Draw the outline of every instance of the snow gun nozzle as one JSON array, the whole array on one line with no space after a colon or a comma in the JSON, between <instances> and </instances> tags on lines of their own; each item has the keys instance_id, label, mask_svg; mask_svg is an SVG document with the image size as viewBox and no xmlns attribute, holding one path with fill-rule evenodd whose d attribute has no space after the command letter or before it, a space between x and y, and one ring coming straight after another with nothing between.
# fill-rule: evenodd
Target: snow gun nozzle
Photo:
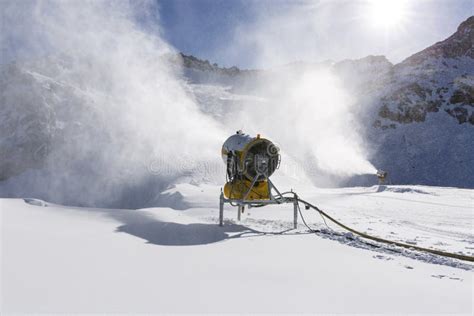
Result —
<instances>
[{"instance_id":1,"label":"snow gun nozzle","mask_svg":"<svg viewBox=\"0 0 474 316\"><path fill-rule=\"evenodd\" d=\"M388 173L386 171L382 170L377 170L376 175L379 180L379 184L384 184L385 181L387 177Z\"/></svg>"},{"instance_id":2,"label":"snow gun nozzle","mask_svg":"<svg viewBox=\"0 0 474 316\"><path fill-rule=\"evenodd\" d=\"M379 178L385 178L387 176L387 172L383 170L377 170L376 175Z\"/></svg>"}]
</instances>

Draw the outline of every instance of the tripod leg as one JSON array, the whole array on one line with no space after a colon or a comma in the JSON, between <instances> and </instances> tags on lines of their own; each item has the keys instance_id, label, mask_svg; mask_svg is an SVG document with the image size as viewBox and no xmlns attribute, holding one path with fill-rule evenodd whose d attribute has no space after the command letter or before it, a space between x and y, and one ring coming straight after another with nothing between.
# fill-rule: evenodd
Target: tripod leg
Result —
<instances>
[{"instance_id":1,"label":"tripod leg","mask_svg":"<svg viewBox=\"0 0 474 316\"><path fill-rule=\"evenodd\" d=\"M220 196L219 213L219 226L223 226L223 218L224 202L223 194L222 191Z\"/></svg>"},{"instance_id":2,"label":"tripod leg","mask_svg":"<svg viewBox=\"0 0 474 316\"><path fill-rule=\"evenodd\" d=\"M294 216L293 220L294 228L295 229L297 228L298 216L298 202L296 199L294 202Z\"/></svg>"},{"instance_id":3,"label":"tripod leg","mask_svg":"<svg viewBox=\"0 0 474 316\"><path fill-rule=\"evenodd\" d=\"M242 205L240 206L238 206L238 215L237 217L239 222L241 219L241 215L244 211L244 207L246 206Z\"/></svg>"}]
</instances>

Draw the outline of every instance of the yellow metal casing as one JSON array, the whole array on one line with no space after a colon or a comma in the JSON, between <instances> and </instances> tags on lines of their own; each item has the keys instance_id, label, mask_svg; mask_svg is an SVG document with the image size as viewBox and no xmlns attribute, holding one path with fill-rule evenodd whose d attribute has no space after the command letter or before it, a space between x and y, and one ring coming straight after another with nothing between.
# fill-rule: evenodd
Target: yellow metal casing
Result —
<instances>
[{"instance_id":1,"label":"yellow metal casing","mask_svg":"<svg viewBox=\"0 0 474 316\"><path fill-rule=\"evenodd\" d=\"M248 192L251 185L251 182L247 180L235 180L232 182L227 182L224 187L224 196L229 199L235 199L239 200L244 198L245 194ZM250 191L246 199L247 200L266 200L270 199L268 181L261 181L255 183L253 188Z\"/></svg>"},{"instance_id":2,"label":"yellow metal casing","mask_svg":"<svg viewBox=\"0 0 474 316\"><path fill-rule=\"evenodd\" d=\"M237 133L229 137L224 143L221 150L221 155L225 164L229 164L229 155L233 158L237 169L244 177L251 181L256 177L258 182L263 181L265 177L271 176L278 167L279 161L279 148L269 140L261 137L258 133L257 137L252 137L239 131ZM258 173L256 169L257 165L256 156L265 157L268 165L265 175Z\"/></svg>"}]
</instances>

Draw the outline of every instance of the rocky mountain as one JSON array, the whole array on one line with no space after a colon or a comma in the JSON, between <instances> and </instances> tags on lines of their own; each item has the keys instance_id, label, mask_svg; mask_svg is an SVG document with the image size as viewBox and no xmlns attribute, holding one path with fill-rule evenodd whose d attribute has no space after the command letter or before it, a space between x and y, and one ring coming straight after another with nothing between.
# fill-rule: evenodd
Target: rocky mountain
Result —
<instances>
[{"instance_id":1,"label":"rocky mountain","mask_svg":"<svg viewBox=\"0 0 474 316\"><path fill-rule=\"evenodd\" d=\"M190 81L195 89L199 90L202 85L224 86L222 93L218 93L201 104L205 108L209 103L220 104L223 99L231 100L227 110L243 95L254 95L254 86L248 82L266 81L278 86L276 73L302 73L312 68L324 68L336 74L348 92L358 100L354 109L365 126L361 131L369 142L372 153L372 160L376 165L391 171L393 182L468 187L474 187L474 150L472 144L474 137L474 17L470 17L460 25L452 36L417 53L400 63L393 65L383 56L370 56L356 60L346 60L334 63L294 63L278 69L251 71L235 68L231 70L219 67L191 56L182 55L186 78ZM362 184L366 183L362 176L350 180L347 184Z\"/></svg>"},{"instance_id":2,"label":"rocky mountain","mask_svg":"<svg viewBox=\"0 0 474 316\"><path fill-rule=\"evenodd\" d=\"M379 111L379 116L386 121L402 123L421 122L425 120L428 113L442 111L453 117L461 124L465 123L474 125L474 51L473 47L474 39L474 16L462 23L456 32L449 38L413 55L394 67L393 72L389 78L390 82L385 93L381 98L381 107ZM385 123L379 126L387 126Z\"/></svg>"},{"instance_id":3,"label":"rocky mountain","mask_svg":"<svg viewBox=\"0 0 474 316\"><path fill-rule=\"evenodd\" d=\"M371 94L374 112L373 129L369 131L370 137L377 149L376 162L394 170L393 175L397 182L414 182L447 186L474 187L474 163L474 147L472 143L474 136L474 57L473 53L474 17L470 17L460 25L455 33L445 40L437 43L395 65L382 81L378 91Z\"/></svg>"},{"instance_id":4,"label":"rocky mountain","mask_svg":"<svg viewBox=\"0 0 474 316\"><path fill-rule=\"evenodd\" d=\"M437 43L415 54L398 64L394 65L383 56L370 56L356 60L346 60L335 63L314 64L301 62L290 64L284 67L285 71L301 71L315 66L332 68L351 91L357 93L363 97L369 95L379 106L378 116L374 122L375 126L383 129L395 127L395 123L404 123L421 122L425 120L428 113L443 111L454 118L461 124L466 123L474 125L474 113L473 109L474 101L474 17L470 17L460 25L455 33L445 40ZM241 89L242 82L256 76L266 76L271 77L272 70L241 70L237 67L223 68L206 60L202 60L190 55L178 54L185 70L184 74L192 83L201 84L212 83L221 85L232 84L233 89Z\"/></svg>"},{"instance_id":5,"label":"rocky mountain","mask_svg":"<svg viewBox=\"0 0 474 316\"><path fill-rule=\"evenodd\" d=\"M473 29L474 25L474 16L472 16L460 24L456 32L451 36L445 40L441 41L406 59L403 63L406 64L419 64L424 62L428 58L459 58L464 56L474 58L474 50L473 46L474 40L474 33Z\"/></svg>"},{"instance_id":6,"label":"rocky mountain","mask_svg":"<svg viewBox=\"0 0 474 316\"><path fill-rule=\"evenodd\" d=\"M295 112L308 101L295 93L294 98L295 103L283 111L272 106L289 84L304 83L305 78L315 72L335 76L354 104L349 110L359 123L355 134L362 135L372 163L377 167L389 171L391 182L399 184L420 184L474 188L474 63L473 40L474 16L462 23L453 35L394 65L383 56L369 56L361 59L319 63L297 62L273 69L259 70L242 70L236 67L224 68L193 56L182 54L165 56L173 74L165 77L157 86L168 86L171 92L165 104L157 105L168 110L183 91L186 95L185 102L195 102L205 117L199 119L209 125L208 117L224 127L236 116L262 115L262 111L274 111L281 118L287 116L287 111ZM133 86L133 95L127 92L134 82L128 79L126 71L120 72L121 80L114 80L114 85L109 85L109 66L101 60L94 62L73 58L65 54L26 62L0 65L0 195L5 196L16 196L36 187L37 197L48 190L39 182L30 181L30 173L43 170L49 161L49 169L55 169L55 160L72 173L55 178L54 185L61 188L70 178L85 179L83 183L68 192L67 201L77 204L87 199L86 192L103 190L104 184L95 180L100 179L105 172L116 180L109 188L110 196L123 196L132 207L143 206L142 198L136 199L138 188L147 188L146 200L154 201L155 188L165 189L164 184L151 175L147 165L139 159L155 147L155 137L146 133L148 129L135 122L130 114L140 110L140 115L147 116L148 106L138 110L135 105L137 98L151 107L160 91L150 85L145 92L140 85ZM366 185L375 183L373 177L359 176L347 178L336 177L319 170L313 178L317 186L335 182L340 185ZM329 95L310 106L333 107L337 96ZM318 117L300 117L293 113L294 124L311 125ZM128 149L132 143L142 155L134 157ZM54 158L60 152L76 152L74 158L61 156ZM183 84L169 82L176 74ZM129 168L118 168L117 157ZM191 119L184 126L201 126ZM126 183L129 188L115 187L115 183ZM150 70L143 80L151 78L155 70ZM116 121L130 129L117 129ZM132 180L146 182L145 186L138 186ZM149 118L149 126L156 126L154 119ZM65 202L59 198L43 197L47 199ZM163 71L159 62L155 71ZM310 84L320 84L319 78ZM318 157L310 157L310 161L317 161ZM119 108L117 115L109 114ZM305 132L305 137L316 137Z\"/></svg>"}]
</instances>

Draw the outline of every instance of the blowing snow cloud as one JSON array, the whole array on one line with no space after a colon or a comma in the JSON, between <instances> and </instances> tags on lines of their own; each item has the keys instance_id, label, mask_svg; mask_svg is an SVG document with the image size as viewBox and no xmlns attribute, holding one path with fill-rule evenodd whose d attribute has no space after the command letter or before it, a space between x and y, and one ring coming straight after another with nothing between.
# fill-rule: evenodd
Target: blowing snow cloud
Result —
<instances>
[{"instance_id":1,"label":"blowing snow cloud","mask_svg":"<svg viewBox=\"0 0 474 316\"><path fill-rule=\"evenodd\" d=\"M183 165L178 163L180 156L192 157L191 165L218 160L217 152L222 138L216 124L200 112L184 87L185 83L178 78L176 65L170 65L163 56L175 52L157 34L144 31L139 24L155 9L153 1L30 1L1 3L5 19L1 37L2 50L7 58L18 61L4 66L2 101L2 118L10 119L11 124L1 124L4 145L2 174L15 173L9 166L21 173L23 165L35 164L39 170L29 170L1 189L11 194L31 195L61 203L129 207L153 204L157 193L173 180L183 175Z\"/></svg>"}]
</instances>

